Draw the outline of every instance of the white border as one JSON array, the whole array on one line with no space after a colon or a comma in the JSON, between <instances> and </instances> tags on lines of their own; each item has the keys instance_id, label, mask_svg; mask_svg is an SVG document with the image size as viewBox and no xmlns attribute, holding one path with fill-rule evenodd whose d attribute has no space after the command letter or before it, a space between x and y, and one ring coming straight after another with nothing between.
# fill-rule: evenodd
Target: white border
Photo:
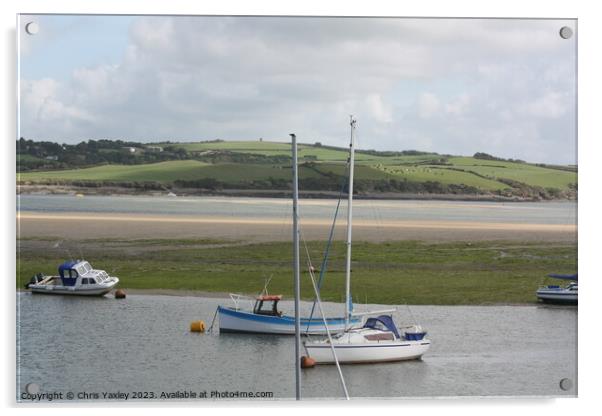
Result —
<instances>
[{"instance_id":1,"label":"white border","mask_svg":"<svg viewBox=\"0 0 602 416\"><path fill-rule=\"evenodd\" d=\"M17 13L189 14L344 15L482 17L542 17L579 19L579 226L579 263L582 292L579 309L579 399L533 399L414 400L397 402L385 401L384 406L396 405L404 408L389 410L433 414L443 412L481 415L485 410L489 414L503 414L520 409L550 415L580 413L599 406L596 401L600 366L596 353L600 332L596 316L600 311L594 305L594 294L602 292L597 290L602 276L596 269L599 234L599 175L596 169L600 159L600 111L598 102L602 96L598 78L602 72L598 43L602 36L602 21L595 2L575 0L537 2L525 0L486 1L464 0L425 0L401 3L358 0L337 1L307 0L301 2L225 0L218 2L193 2L181 0L128 0L81 1L69 0L10 0L0 3L3 41L2 77L4 96L0 103L3 130L2 155L2 182L5 199L2 205L4 224L2 262L5 268L3 290L4 301L2 354L4 361L0 387L3 406L15 413L15 322L14 277L15 183L15 124L16 116L15 25ZM298 406L293 403L215 403L208 405L214 409L226 406L239 413L241 407L249 407L252 413L281 412L297 414L316 411L313 407L345 407L346 412L363 413L382 402L374 401L355 401L348 405L342 402L331 403L313 402ZM19 413L82 414L82 405L57 408L26 407ZM162 414L166 407L124 406L127 413ZM210 410L185 406L177 406L178 412L196 414ZM105 415L108 409L96 407L85 411L91 415ZM293 408L261 410L273 406Z\"/></svg>"}]
</instances>

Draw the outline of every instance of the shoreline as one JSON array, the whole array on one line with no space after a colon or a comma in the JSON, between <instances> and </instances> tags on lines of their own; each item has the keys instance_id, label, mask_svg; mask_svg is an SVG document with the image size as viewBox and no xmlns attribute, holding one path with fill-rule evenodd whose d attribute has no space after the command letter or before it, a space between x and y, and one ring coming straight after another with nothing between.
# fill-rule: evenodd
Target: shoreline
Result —
<instances>
[{"instance_id":1,"label":"shoreline","mask_svg":"<svg viewBox=\"0 0 602 416\"><path fill-rule=\"evenodd\" d=\"M192 297L198 297L216 299L229 299L229 294L224 292L216 292L196 290L180 289L170 289L148 288L125 288L117 287L102 297L113 297L116 289L121 289L126 291L126 295L137 295L160 296ZM33 293L28 289L21 287L16 287L16 293ZM45 294L35 294L37 295L46 296ZM59 296L70 296L68 295L56 295ZM253 295L244 295L247 296L255 296Z\"/></svg>"},{"instance_id":2,"label":"shoreline","mask_svg":"<svg viewBox=\"0 0 602 416\"><path fill-rule=\"evenodd\" d=\"M543 241L534 242L496 241L475 242L418 242L414 241L358 242L355 246L354 276L353 283L356 302L385 305L536 305L535 291L543 284L551 270L560 273L573 273L576 269L576 243ZM24 288L32 276L40 272L56 276L57 265L76 255L92 261L93 266L120 278L119 287L132 295L184 296L221 299L230 305L229 294L237 292L254 298L270 279L270 293L285 295L285 299L292 299L291 276L292 247L289 241L243 244L217 244L209 240L186 240L181 237L163 242L155 237L150 239L130 240L101 239L97 240L26 239L18 241L17 289ZM341 242L333 244L327 271L329 276L321 294L324 301L340 303L345 265L345 245ZM310 257L321 257L324 247L320 241L310 241L307 248ZM311 301L314 295L304 283L301 296L306 301Z\"/></svg>"},{"instance_id":3,"label":"shoreline","mask_svg":"<svg viewBox=\"0 0 602 416\"><path fill-rule=\"evenodd\" d=\"M148 222L155 223L159 222L174 223L205 224L246 225L292 225L292 220L287 218L283 220L267 218L234 218L223 216L209 216L205 217L188 215L156 214L121 213L105 213L77 212L19 211L16 216L17 220L78 221ZM562 231L567 232L576 231L576 224L556 224L532 223L468 221L444 220L379 220L378 225L382 227L407 228L447 229L510 230L551 231ZM332 224L332 220L324 219L304 219L300 223L311 226L328 226ZM353 225L357 227L374 227L374 221L364 220L356 220Z\"/></svg>"},{"instance_id":4,"label":"shoreline","mask_svg":"<svg viewBox=\"0 0 602 416\"><path fill-rule=\"evenodd\" d=\"M273 242L290 241L289 228L292 220L288 218L250 218L240 217L107 213L19 211L16 216L20 238L60 238L69 240L103 238L117 239L122 238L133 239L198 238L245 242ZM432 241L471 241L494 240L530 241L577 241L577 224L556 224L437 220L359 220L354 223L354 234L357 241L377 242L411 240ZM331 221L323 219L306 219L301 222L304 238L310 241L322 241L328 239L328 231ZM335 229L335 238L342 236L345 224L338 222Z\"/></svg>"},{"instance_id":5,"label":"shoreline","mask_svg":"<svg viewBox=\"0 0 602 416\"><path fill-rule=\"evenodd\" d=\"M118 288L126 291L126 300L128 295L161 296L186 297L216 299L223 299L230 302L229 294L224 292L215 292L195 290L179 289L163 289L151 288L153 289L134 288L130 289L126 288ZM514 307L531 307L536 306L553 307L576 307L576 305L567 305L545 304L536 301L532 302L503 302L481 303L445 304L414 304L384 305L385 306L429 306L464 307L468 306L489 307L509 306ZM29 290L22 288L17 288L16 293L31 293ZM103 297L114 297L114 289ZM241 294L241 295L252 298L257 294ZM307 299L301 298L301 302L310 302L314 299ZM293 299L283 298L283 301L291 301ZM329 303L338 303L334 302L329 301ZM57 295L60 296L68 296L66 295Z\"/></svg>"},{"instance_id":6,"label":"shoreline","mask_svg":"<svg viewBox=\"0 0 602 416\"><path fill-rule=\"evenodd\" d=\"M178 196L238 197L259 198L276 198L289 199L293 197L290 190L253 189L229 189L215 190L192 188L166 188L162 191L120 187L84 187L61 185L17 184L16 195L68 195L81 194L95 196L168 196L171 192ZM540 202L577 201L577 199L565 198L546 199L538 198L508 197L491 194L439 194L383 192L381 193L359 193L354 195L354 199L387 200L400 200L440 201L497 202L501 203L514 202ZM336 191L305 191L299 190L300 197L308 199L338 199L340 193Z\"/></svg>"}]
</instances>

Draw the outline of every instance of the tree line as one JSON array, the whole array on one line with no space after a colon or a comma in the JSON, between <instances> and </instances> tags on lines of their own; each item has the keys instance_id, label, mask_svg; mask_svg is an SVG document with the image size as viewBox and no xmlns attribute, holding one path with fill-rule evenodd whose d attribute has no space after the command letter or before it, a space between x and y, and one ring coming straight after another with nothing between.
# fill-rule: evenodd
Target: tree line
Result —
<instances>
[{"instance_id":1,"label":"tree line","mask_svg":"<svg viewBox=\"0 0 602 416\"><path fill-rule=\"evenodd\" d=\"M20 138L17 142L17 168L19 172L35 170L53 170L79 168L108 164L132 165L162 162L167 161L193 159L210 163L246 163L263 164L285 163L290 161L290 156L271 156L220 150L203 152L189 151L179 145L172 143L150 144L131 141L102 139L84 141L77 144L61 144L49 141L36 141Z\"/></svg>"}]
</instances>

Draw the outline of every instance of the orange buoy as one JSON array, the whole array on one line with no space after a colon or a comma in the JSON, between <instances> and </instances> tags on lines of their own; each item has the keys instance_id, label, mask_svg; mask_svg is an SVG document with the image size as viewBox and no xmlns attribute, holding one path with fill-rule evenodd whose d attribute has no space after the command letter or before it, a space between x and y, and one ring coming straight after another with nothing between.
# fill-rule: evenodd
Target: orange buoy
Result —
<instances>
[{"instance_id":1,"label":"orange buoy","mask_svg":"<svg viewBox=\"0 0 602 416\"><path fill-rule=\"evenodd\" d=\"M316 360L308 356L302 356L301 359L301 368L313 368L316 364Z\"/></svg>"},{"instance_id":2,"label":"orange buoy","mask_svg":"<svg viewBox=\"0 0 602 416\"><path fill-rule=\"evenodd\" d=\"M116 299L122 299L126 298L126 292L122 289L117 289L114 295Z\"/></svg>"},{"instance_id":3,"label":"orange buoy","mask_svg":"<svg viewBox=\"0 0 602 416\"><path fill-rule=\"evenodd\" d=\"M197 321L195 321L191 322L190 327L190 331L193 332L199 332L203 333L205 330L205 323L201 320Z\"/></svg>"}]
</instances>

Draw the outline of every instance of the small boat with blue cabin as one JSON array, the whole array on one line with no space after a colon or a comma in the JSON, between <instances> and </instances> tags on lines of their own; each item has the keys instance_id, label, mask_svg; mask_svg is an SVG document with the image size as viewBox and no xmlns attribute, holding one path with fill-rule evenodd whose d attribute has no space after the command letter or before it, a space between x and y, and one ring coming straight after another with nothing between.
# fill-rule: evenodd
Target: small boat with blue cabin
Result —
<instances>
[{"instance_id":1,"label":"small boat with blue cabin","mask_svg":"<svg viewBox=\"0 0 602 416\"><path fill-rule=\"evenodd\" d=\"M329 339L314 341L306 341L303 345L308 356L315 360L315 364L335 364L335 357L331 349L336 349L336 357L339 363L345 364L391 362L418 359L427 352L431 344L430 340L425 338L426 332L418 324L402 328L402 336L396 326L391 315L379 315L381 316L368 318L362 328L352 328Z\"/></svg>"},{"instance_id":2,"label":"small boat with blue cabin","mask_svg":"<svg viewBox=\"0 0 602 416\"><path fill-rule=\"evenodd\" d=\"M82 260L70 260L61 264L58 269L58 276L46 276L40 273L32 277L26 288L35 293L69 295L98 296L102 296L109 292L118 284L119 280L117 277L109 276L107 272L103 270L93 269L89 262Z\"/></svg>"},{"instance_id":3,"label":"small boat with blue cabin","mask_svg":"<svg viewBox=\"0 0 602 416\"><path fill-rule=\"evenodd\" d=\"M541 301L547 303L578 304L578 282L577 284L578 274L550 274L547 276L557 279L570 281L567 285L563 287L559 285L548 285L540 287L536 292L537 298Z\"/></svg>"},{"instance_id":4,"label":"small boat with blue cabin","mask_svg":"<svg viewBox=\"0 0 602 416\"><path fill-rule=\"evenodd\" d=\"M219 316L219 332L256 333L290 335L295 335L295 320L293 316L285 315L278 307L278 302L282 300L282 296L263 294L256 297L252 308L245 310L240 307L240 301L246 297L234 294L230 294L234 307L218 306L217 312ZM327 330L322 318L301 318L301 330L303 334L314 335L325 335ZM327 318L326 322L330 331L335 333L345 330L345 318ZM360 324L361 318L352 318L351 324Z\"/></svg>"}]
</instances>

